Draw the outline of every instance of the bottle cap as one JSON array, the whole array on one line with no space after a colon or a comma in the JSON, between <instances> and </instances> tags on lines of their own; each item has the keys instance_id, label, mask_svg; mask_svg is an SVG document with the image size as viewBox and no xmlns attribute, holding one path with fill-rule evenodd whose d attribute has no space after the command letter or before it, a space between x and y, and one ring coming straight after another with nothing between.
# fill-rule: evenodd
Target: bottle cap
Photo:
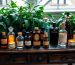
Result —
<instances>
[{"instance_id":1,"label":"bottle cap","mask_svg":"<svg viewBox=\"0 0 75 65\"><path fill-rule=\"evenodd\" d=\"M29 36L30 32L26 32L25 36Z\"/></svg>"},{"instance_id":2,"label":"bottle cap","mask_svg":"<svg viewBox=\"0 0 75 65\"><path fill-rule=\"evenodd\" d=\"M11 32L12 32L14 28L11 26L7 29Z\"/></svg>"},{"instance_id":3,"label":"bottle cap","mask_svg":"<svg viewBox=\"0 0 75 65\"><path fill-rule=\"evenodd\" d=\"M45 33L45 37L48 37L48 33L46 31Z\"/></svg>"},{"instance_id":4,"label":"bottle cap","mask_svg":"<svg viewBox=\"0 0 75 65\"><path fill-rule=\"evenodd\" d=\"M62 22L60 25L61 28L65 28L65 22Z\"/></svg>"},{"instance_id":5,"label":"bottle cap","mask_svg":"<svg viewBox=\"0 0 75 65\"><path fill-rule=\"evenodd\" d=\"M39 28L37 27L35 27L35 30L39 30Z\"/></svg>"},{"instance_id":6,"label":"bottle cap","mask_svg":"<svg viewBox=\"0 0 75 65\"><path fill-rule=\"evenodd\" d=\"M66 21L69 21L70 20L70 16L66 16Z\"/></svg>"},{"instance_id":7,"label":"bottle cap","mask_svg":"<svg viewBox=\"0 0 75 65\"><path fill-rule=\"evenodd\" d=\"M57 26L56 25L56 22L53 22L53 27Z\"/></svg>"},{"instance_id":8,"label":"bottle cap","mask_svg":"<svg viewBox=\"0 0 75 65\"><path fill-rule=\"evenodd\" d=\"M66 14L68 17L70 13L68 12Z\"/></svg>"},{"instance_id":9,"label":"bottle cap","mask_svg":"<svg viewBox=\"0 0 75 65\"><path fill-rule=\"evenodd\" d=\"M18 32L18 35L22 35L22 32Z\"/></svg>"},{"instance_id":10,"label":"bottle cap","mask_svg":"<svg viewBox=\"0 0 75 65\"><path fill-rule=\"evenodd\" d=\"M25 22L23 22L22 24L23 28L25 26Z\"/></svg>"},{"instance_id":11,"label":"bottle cap","mask_svg":"<svg viewBox=\"0 0 75 65\"><path fill-rule=\"evenodd\" d=\"M40 29L43 31L46 29L43 27Z\"/></svg>"},{"instance_id":12,"label":"bottle cap","mask_svg":"<svg viewBox=\"0 0 75 65\"><path fill-rule=\"evenodd\" d=\"M2 32L2 35L6 35L6 32Z\"/></svg>"}]
</instances>

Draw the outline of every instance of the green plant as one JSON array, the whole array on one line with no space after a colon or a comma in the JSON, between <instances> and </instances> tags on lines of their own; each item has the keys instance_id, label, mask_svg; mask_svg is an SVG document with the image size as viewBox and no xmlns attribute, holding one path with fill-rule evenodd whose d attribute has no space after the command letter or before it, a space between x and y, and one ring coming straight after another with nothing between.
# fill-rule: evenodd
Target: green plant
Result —
<instances>
[{"instance_id":1,"label":"green plant","mask_svg":"<svg viewBox=\"0 0 75 65\"><path fill-rule=\"evenodd\" d=\"M4 7L0 9L0 22L1 30L0 28L1 31L5 31L8 32L8 29L11 25L13 27L15 32L20 31L18 30L22 29L22 23L25 22L25 29L28 30L28 29L33 30L34 28L34 27L38 26L39 28L46 27L44 26L45 24L44 17L45 17L44 13L44 9L43 6L36 5L33 3L25 2L26 5L22 6L17 6L16 2L12 1L8 4L8 7Z\"/></svg>"}]
</instances>

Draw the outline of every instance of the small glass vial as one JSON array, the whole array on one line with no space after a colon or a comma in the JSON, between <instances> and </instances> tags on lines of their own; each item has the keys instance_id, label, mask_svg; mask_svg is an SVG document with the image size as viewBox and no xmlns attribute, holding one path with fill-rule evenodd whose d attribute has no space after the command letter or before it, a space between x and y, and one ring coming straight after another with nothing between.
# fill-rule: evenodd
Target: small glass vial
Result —
<instances>
[{"instance_id":1,"label":"small glass vial","mask_svg":"<svg viewBox=\"0 0 75 65\"><path fill-rule=\"evenodd\" d=\"M15 39L15 33L13 31L13 27L10 26L8 29L9 29L8 38L8 48L11 49L15 49L16 48Z\"/></svg>"},{"instance_id":2,"label":"small glass vial","mask_svg":"<svg viewBox=\"0 0 75 65\"><path fill-rule=\"evenodd\" d=\"M2 32L1 39L1 48L4 49L8 48L7 39L6 32Z\"/></svg>"},{"instance_id":3,"label":"small glass vial","mask_svg":"<svg viewBox=\"0 0 75 65\"><path fill-rule=\"evenodd\" d=\"M38 27L35 27L35 28L33 32L33 44L34 48L40 48L41 43L40 40L40 32Z\"/></svg>"},{"instance_id":4,"label":"small glass vial","mask_svg":"<svg viewBox=\"0 0 75 65\"><path fill-rule=\"evenodd\" d=\"M31 48L32 44L31 43L31 37L29 32L26 32L25 39L25 48L27 49Z\"/></svg>"},{"instance_id":5,"label":"small glass vial","mask_svg":"<svg viewBox=\"0 0 75 65\"><path fill-rule=\"evenodd\" d=\"M22 36L22 32L18 32L18 35L16 39L17 47L16 45L17 49L23 49L24 47L24 37Z\"/></svg>"}]
</instances>

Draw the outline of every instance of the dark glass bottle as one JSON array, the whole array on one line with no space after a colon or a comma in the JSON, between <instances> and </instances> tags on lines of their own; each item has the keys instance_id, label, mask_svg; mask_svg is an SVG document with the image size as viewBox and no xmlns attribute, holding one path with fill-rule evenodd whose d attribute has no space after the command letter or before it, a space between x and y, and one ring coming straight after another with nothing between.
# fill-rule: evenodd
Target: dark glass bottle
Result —
<instances>
[{"instance_id":1,"label":"dark glass bottle","mask_svg":"<svg viewBox=\"0 0 75 65\"><path fill-rule=\"evenodd\" d=\"M53 23L53 27L50 28L50 45L53 47L57 47L58 45L58 43L59 31L58 27L56 27L56 23L54 21Z\"/></svg>"},{"instance_id":2,"label":"dark glass bottle","mask_svg":"<svg viewBox=\"0 0 75 65\"><path fill-rule=\"evenodd\" d=\"M24 38L26 34L25 23L24 21L22 24L22 34Z\"/></svg>"},{"instance_id":3,"label":"dark glass bottle","mask_svg":"<svg viewBox=\"0 0 75 65\"><path fill-rule=\"evenodd\" d=\"M65 28L68 34L68 39L71 39L72 37L72 32L71 34L72 26L71 25L69 13L67 13L66 18L65 26L67 26Z\"/></svg>"},{"instance_id":4,"label":"dark glass bottle","mask_svg":"<svg viewBox=\"0 0 75 65\"><path fill-rule=\"evenodd\" d=\"M34 48L40 48L41 43L40 40L40 31L38 27L35 27L34 31L33 32L33 44Z\"/></svg>"},{"instance_id":5,"label":"dark glass bottle","mask_svg":"<svg viewBox=\"0 0 75 65\"><path fill-rule=\"evenodd\" d=\"M69 11L66 16L65 28L67 32L67 46L68 44L68 40L72 38L72 26L70 20L70 16Z\"/></svg>"},{"instance_id":6,"label":"dark glass bottle","mask_svg":"<svg viewBox=\"0 0 75 65\"><path fill-rule=\"evenodd\" d=\"M29 33L31 41L31 46L33 46L33 31L30 31L30 35Z\"/></svg>"},{"instance_id":7,"label":"dark glass bottle","mask_svg":"<svg viewBox=\"0 0 75 65\"><path fill-rule=\"evenodd\" d=\"M17 49L23 49L24 47L24 37L22 36L22 32L18 32L18 35L16 39L17 47L16 45Z\"/></svg>"},{"instance_id":8,"label":"dark glass bottle","mask_svg":"<svg viewBox=\"0 0 75 65\"><path fill-rule=\"evenodd\" d=\"M31 40L31 36L29 34L31 33L27 32L26 31L25 40L25 48L28 49L32 47Z\"/></svg>"},{"instance_id":9,"label":"dark glass bottle","mask_svg":"<svg viewBox=\"0 0 75 65\"><path fill-rule=\"evenodd\" d=\"M6 32L2 32L1 39L1 48L3 49L8 48L7 39Z\"/></svg>"}]
</instances>

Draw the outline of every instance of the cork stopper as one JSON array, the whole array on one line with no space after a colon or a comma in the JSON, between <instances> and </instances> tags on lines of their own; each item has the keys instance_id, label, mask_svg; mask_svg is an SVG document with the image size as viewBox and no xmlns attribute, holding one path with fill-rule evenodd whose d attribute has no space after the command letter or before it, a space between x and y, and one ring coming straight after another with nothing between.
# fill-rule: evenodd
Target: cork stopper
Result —
<instances>
[{"instance_id":1,"label":"cork stopper","mask_svg":"<svg viewBox=\"0 0 75 65\"><path fill-rule=\"evenodd\" d=\"M53 27L56 27L56 22L53 22Z\"/></svg>"},{"instance_id":2,"label":"cork stopper","mask_svg":"<svg viewBox=\"0 0 75 65\"><path fill-rule=\"evenodd\" d=\"M66 16L66 21L69 21L70 20L70 16Z\"/></svg>"},{"instance_id":3,"label":"cork stopper","mask_svg":"<svg viewBox=\"0 0 75 65\"><path fill-rule=\"evenodd\" d=\"M2 32L2 35L6 35L6 32Z\"/></svg>"},{"instance_id":4,"label":"cork stopper","mask_svg":"<svg viewBox=\"0 0 75 65\"><path fill-rule=\"evenodd\" d=\"M65 22L62 22L60 25L61 28L64 29L65 29Z\"/></svg>"},{"instance_id":5,"label":"cork stopper","mask_svg":"<svg viewBox=\"0 0 75 65\"><path fill-rule=\"evenodd\" d=\"M39 30L39 28L37 27L35 27L35 30Z\"/></svg>"},{"instance_id":6,"label":"cork stopper","mask_svg":"<svg viewBox=\"0 0 75 65\"><path fill-rule=\"evenodd\" d=\"M23 32L18 32L18 36L19 34L21 37L22 33Z\"/></svg>"}]
</instances>

